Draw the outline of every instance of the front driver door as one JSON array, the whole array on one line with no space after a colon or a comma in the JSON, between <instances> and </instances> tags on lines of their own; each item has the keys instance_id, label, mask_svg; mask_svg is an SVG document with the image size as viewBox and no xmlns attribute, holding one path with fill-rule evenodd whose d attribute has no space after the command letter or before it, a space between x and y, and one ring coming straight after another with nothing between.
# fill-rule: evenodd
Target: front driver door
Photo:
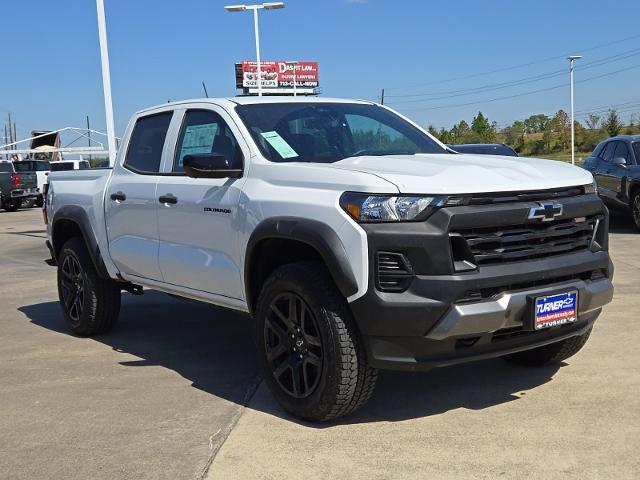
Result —
<instances>
[{"instance_id":1,"label":"front driver door","mask_svg":"<svg viewBox=\"0 0 640 480\"><path fill-rule=\"evenodd\" d=\"M236 139L240 137L230 118L222 109L207 104L201 109L191 109L184 112L181 124L177 130L177 139L174 155L165 166L165 175L160 178L157 191L159 234L160 238L159 261L165 283L241 300L244 296L241 281L240 250L238 243L240 222L238 208L244 178L234 179L226 178L214 179L186 177L183 168L183 157L190 153L213 153L224 155L232 168L243 169L243 152Z\"/></svg>"},{"instance_id":2,"label":"front driver door","mask_svg":"<svg viewBox=\"0 0 640 480\"><path fill-rule=\"evenodd\" d=\"M159 238L158 234L156 189L164 146L172 114L171 110L153 115L141 117L137 120L130 135L124 164L117 163L106 191L106 222L110 257L123 275L158 280L162 280L158 260Z\"/></svg>"}]
</instances>

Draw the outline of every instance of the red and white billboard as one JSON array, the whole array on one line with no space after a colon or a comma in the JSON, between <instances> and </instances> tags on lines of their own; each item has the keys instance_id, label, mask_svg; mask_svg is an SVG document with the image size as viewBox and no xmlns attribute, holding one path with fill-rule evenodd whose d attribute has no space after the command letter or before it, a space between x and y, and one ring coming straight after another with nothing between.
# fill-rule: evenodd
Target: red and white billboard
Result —
<instances>
[{"instance_id":1,"label":"red and white billboard","mask_svg":"<svg viewBox=\"0 0 640 480\"><path fill-rule=\"evenodd\" d=\"M293 89L295 84L295 88L301 93L307 92L312 93L319 85L318 62L305 62L261 61L261 85L263 89L286 90ZM236 65L236 87L252 91L258 87L257 78L257 63L254 61L243 61Z\"/></svg>"}]
</instances>

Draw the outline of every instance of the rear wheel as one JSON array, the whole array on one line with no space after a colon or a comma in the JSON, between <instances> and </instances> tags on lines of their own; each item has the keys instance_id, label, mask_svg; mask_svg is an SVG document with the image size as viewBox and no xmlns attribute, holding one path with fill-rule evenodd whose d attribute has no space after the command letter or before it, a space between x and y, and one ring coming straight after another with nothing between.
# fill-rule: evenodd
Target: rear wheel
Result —
<instances>
[{"instance_id":1,"label":"rear wheel","mask_svg":"<svg viewBox=\"0 0 640 480\"><path fill-rule=\"evenodd\" d=\"M637 229L640 230L640 189L636 189L632 196L631 202L632 218Z\"/></svg>"},{"instance_id":2,"label":"rear wheel","mask_svg":"<svg viewBox=\"0 0 640 480\"><path fill-rule=\"evenodd\" d=\"M504 356L503 358L509 362L521 365L530 366L540 366L550 364L559 363L576 354L586 343L593 329L589 327L589 330L581 335L571 337L561 341L540 347Z\"/></svg>"},{"instance_id":3,"label":"rear wheel","mask_svg":"<svg viewBox=\"0 0 640 480\"><path fill-rule=\"evenodd\" d=\"M22 199L21 206L23 208L30 208L34 207L36 200L35 198L27 198L23 200Z\"/></svg>"},{"instance_id":4,"label":"rear wheel","mask_svg":"<svg viewBox=\"0 0 640 480\"><path fill-rule=\"evenodd\" d=\"M35 206L39 208L43 207L44 203L44 199L42 194L38 196L35 201Z\"/></svg>"},{"instance_id":5,"label":"rear wheel","mask_svg":"<svg viewBox=\"0 0 640 480\"><path fill-rule=\"evenodd\" d=\"M297 417L308 420L323 421L337 418L349 414L364 404L373 393L378 371L367 366L366 355L356 327L344 298L340 295L327 272L320 263L302 262L281 267L272 274L263 287L256 309L258 347L266 381L275 398L285 410Z\"/></svg>"},{"instance_id":6,"label":"rear wheel","mask_svg":"<svg viewBox=\"0 0 640 480\"><path fill-rule=\"evenodd\" d=\"M121 292L119 286L111 280L101 278L97 275L94 265L87 252L84 242L79 238L72 238L65 243L57 259L58 267L58 290L60 302L65 319L73 331L78 335L87 336L106 332L112 329L116 322L119 314L121 299Z\"/></svg>"}]
</instances>

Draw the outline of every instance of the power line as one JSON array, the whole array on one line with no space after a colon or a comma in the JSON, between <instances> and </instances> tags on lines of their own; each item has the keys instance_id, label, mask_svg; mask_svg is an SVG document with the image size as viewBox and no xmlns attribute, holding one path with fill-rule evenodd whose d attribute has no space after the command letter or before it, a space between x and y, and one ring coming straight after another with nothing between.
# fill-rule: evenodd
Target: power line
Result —
<instances>
[{"instance_id":1,"label":"power line","mask_svg":"<svg viewBox=\"0 0 640 480\"><path fill-rule=\"evenodd\" d=\"M554 60L567 58L568 53L562 55L549 57L531 62L511 66L464 76L452 77L442 80L402 86L387 88L387 90L395 90L412 88L447 83L453 81L474 78L517 69L548 62ZM582 49L579 50L582 52L586 52L625 42L633 39L640 38L640 34L632 36Z\"/></svg>"},{"instance_id":2,"label":"power line","mask_svg":"<svg viewBox=\"0 0 640 480\"><path fill-rule=\"evenodd\" d=\"M566 75L566 69L561 69L515 80L466 89L453 90L449 91L396 95L387 95L387 98L394 98L419 97L435 95L442 95L442 96L430 98L413 100L402 100L390 102L393 104L423 102L469 95L504 89L536 82L556 77ZM640 55L640 48L636 48L613 56L583 64L580 70L586 70L602 66L639 55Z\"/></svg>"},{"instance_id":3,"label":"power line","mask_svg":"<svg viewBox=\"0 0 640 480\"><path fill-rule=\"evenodd\" d=\"M527 92L505 96L489 99L456 104L443 105L428 107L406 109L406 111L416 111L435 110L439 109L460 107L494 102L509 99L540 93L566 87L566 83L539 89ZM582 83L613 75L634 69L640 67L640 64L629 67L576 81L575 83Z\"/></svg>"}]
</instances>

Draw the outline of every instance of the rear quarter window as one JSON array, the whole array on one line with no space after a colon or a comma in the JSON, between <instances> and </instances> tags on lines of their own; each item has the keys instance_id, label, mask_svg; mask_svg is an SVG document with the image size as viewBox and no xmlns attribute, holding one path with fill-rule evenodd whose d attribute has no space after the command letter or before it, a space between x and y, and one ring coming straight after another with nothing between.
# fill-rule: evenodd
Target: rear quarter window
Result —
<instances>
[{"instance_id":1,"label":"rear quarter window","mask_svg":"<svg viewBox=\"0 0 640 480\"><path fill-rule=\"evenodd\" d=\"M163 148L166 136L173 113L174 112L165 112L157 114L139 118L136 123L132 132L124 164L129 169L137 173L146 173L151 174L159 172Z\"/></svg>"}]
</instances>

